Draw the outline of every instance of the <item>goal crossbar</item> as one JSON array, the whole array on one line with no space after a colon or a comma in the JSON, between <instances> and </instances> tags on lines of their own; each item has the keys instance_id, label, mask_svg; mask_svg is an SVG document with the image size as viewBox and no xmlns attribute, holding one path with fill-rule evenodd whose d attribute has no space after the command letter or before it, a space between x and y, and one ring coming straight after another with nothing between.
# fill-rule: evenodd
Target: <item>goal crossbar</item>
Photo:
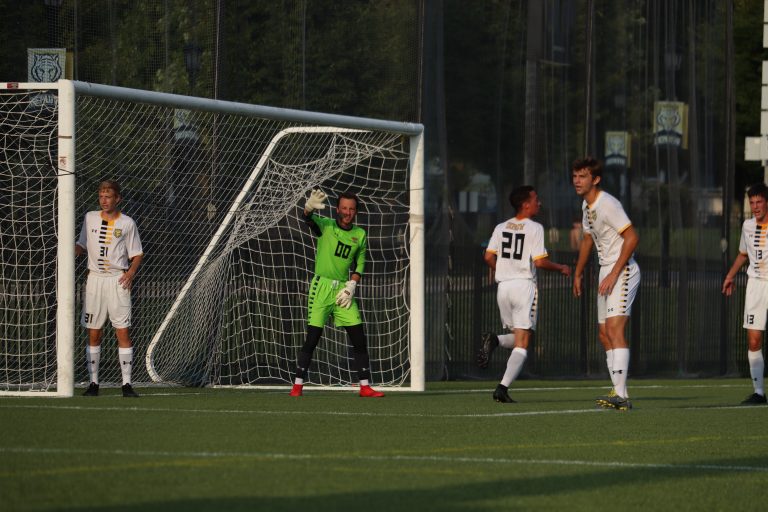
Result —
<instances>
[{"instance_id":1,"label":"goal crossbar","mask_svg":"<svg viewBox=\"0 0 768 512\"><path fill-rule=\"evenodd\" d=\"M76 191L82 172L76 164L91 155L78 154L78 104L79 98L93 98L125 104L149 105L167 109L179 109L210 114L262 119L285 123L297 123L303 126L283 128L273 135L239 191L222 214L221 220L147 346L145 358L147 373L154 382L163 381L154 364L155 349L182 302L199 279L201 270L221 244L224 236L251 195L275 149L286 137L302 135L329 134L350 135L371 131L396 134L408 141L408 283L407 296L408 324L408 385L401 388L418 391L425 388L424 363L425 325L424 284L424 232L423 125L417 124L253 105L124 88L76 81L62 80L54 84L0 82L0 92L7 94L24 91L48 91L56 96L57 121L56 126L58 143L55 156L56 202L56 263L55 343L56 361L55 380L42 388L19 386L15 389L1 388L5 385L0 381L0 395L49 396L53 393L60 396L73 396L75 382L76 280L74 249L76 226L75 212L81 211ZM354 389L354 386L330 385L322 389ZM221 387L242 387L222 384Z\"/></svg>"}]
</instances>

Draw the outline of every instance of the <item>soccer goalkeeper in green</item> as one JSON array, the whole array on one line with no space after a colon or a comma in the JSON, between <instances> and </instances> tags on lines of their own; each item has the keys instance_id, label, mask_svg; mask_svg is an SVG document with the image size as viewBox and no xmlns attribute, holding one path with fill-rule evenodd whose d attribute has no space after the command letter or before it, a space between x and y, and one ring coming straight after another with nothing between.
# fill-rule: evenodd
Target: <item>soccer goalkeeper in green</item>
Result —
<instances>
[{"instance_id":1,"label":"soccer goalkeeper in green","mask_svg":"<svg viewBox=\"0 0 768 512\"><path fill-rule=\"evenodd\" d=\"M308 324L305 342L299 353L294 384L289 396L302 396L304 384L314 351L317 346L328 318L332 315L336 326L345 328L353 348L354 366L358 373L361 397L384 397L383 393L370 387L370 369L366 338L359 309L354 294L365 267L367 247L367 235L364 229L353 224L357 213L358 201L356 195L346 192L339 196L335 219L320 216L312 212L324 208L327 195L318 189L312 191L304 206L304 217L314 234L318 236L315 264L315 274L311 282L308 300Z\"/></svg>"}]
</instances>

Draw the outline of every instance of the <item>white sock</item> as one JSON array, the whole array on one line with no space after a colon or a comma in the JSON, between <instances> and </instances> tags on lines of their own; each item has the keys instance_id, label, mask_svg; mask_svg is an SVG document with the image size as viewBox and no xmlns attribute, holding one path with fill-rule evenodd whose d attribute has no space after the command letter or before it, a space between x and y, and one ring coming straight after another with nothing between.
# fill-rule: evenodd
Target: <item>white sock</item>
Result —
<instances>
[{"instance_id":1,"label":"white sock","mask_svg":"<svg viewBox=\"0 0 768 512\"><path fill-rule=\"evenodd\" d=\"M517 347L513 349L507 363L507 367L500 384L509 387L514 380L519 376L527 356L527 350L522 348Z\"/></svg>"},{"instance_id":2,"label":"white sock","mask_svg":"<svg viewBox=\"0 0 768 512\"><path fill-rule=\"evenodd\" d=\"M515 340L514 334L505 334L497 336L499 341L499 345L504 348L513 349Z\"/></svg>"},{"instance_id":3,"label":"white sock","mask_svg":"<svg viewBox=\"0 0 768 512\"><path fill-rule=\"evenodd\" d=\"M90 382L94 383L99 384L99 380L98 376L100 359L101 349L100 345L98 346L92 346L88 345L86 348L86 353L87 367L90 378Z\"/></svg>"},{"instance_id":4,"label":"white sock","mask_svg":"<svg viewBox=\"0 0 768 512\"><path fill-rule=\"evenodd\" d=\"M608 349L610 350L606 350L606 362L608 371L611 379L612 385L615 389L616 382L615 381L615 377L613 373L613 349Z\"/></svg>"},{"instance_id":5,"label":"white sock","mask_svg":"<svg viewBox=\"0 0 768 512\"><path fill-rule=\"evenodd\" d=\"M297 378L299 377L295 378L294 384L299 385L303 385L304 381L303 378Z\"/></svg>"},{"instance_id":6,"label":"white sock","mask_svg":"<svg viewBox=\"0 0 768 512\"><path fill-rule=\"evenodd\" d=\"M765 396L764 385L764 373L765 365L762 350L756 351L748 351L748 360L750 369L750 373L753 383L755 393Z\"/></svg>"},{"instance_id":7,"label":"white sock","mask_svg":"<svg viewBox=\"0 0 768 512\"><path fill-rule=\"evenodd\" d=\"M626 398L628 397L627 386L628 369L630 357L630 353L629 348L620 348L616 349L613 349L613 361L612 374L615 378L614 383L614 387L617 394L621 397Z\"/></svg>"},{"instance_id":8,"label":"white sock","mask_svg":"<svg viewBox=\"0 0 768 512\"><path fill-rule=\"evenodd\" d=\"M367 379L360 379L359 384L361 387L364 386L369 386L369 380Z\"/></svg>"},{"instance_id":9,"label":"white sock","mask_svg":"<svg viewBox=\"0 0 768 512\"><path fill-rule=\"evenodd\" d=\"M131 383L132 364L133 354L133 347L127 348L119 348L118 352L121 369L123 385Z\"/></svg>"}]
</instances>

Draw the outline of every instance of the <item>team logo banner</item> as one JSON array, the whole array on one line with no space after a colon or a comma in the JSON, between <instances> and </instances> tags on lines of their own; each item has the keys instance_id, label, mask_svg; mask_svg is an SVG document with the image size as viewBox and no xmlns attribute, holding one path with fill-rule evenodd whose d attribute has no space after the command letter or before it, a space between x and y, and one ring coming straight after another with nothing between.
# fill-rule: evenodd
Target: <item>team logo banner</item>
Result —
<instances>
[{"instance_id":1,"label":"team logo banner","mask_svg":"<svg viewBox=\"0 0 768 512\"><path fill-rule=\"evenodd\" d=\"M199 140L199 136L193 122L193 115L191 111L182 109L175 109L174 112L173 122L174 132L174 140L179 141L196 142Z\"/></svg>"},{"instance_id":2,"label":"team logo banner","mask_svg":"<svg viewBox=\"0 0 768 512\"><path fill-rule=\"evenodd\" d=\"M669 145L677 147L687 148L687 118L688 108L686 104L682 102L663 101L655 102L654 109L654 132L656 145Z\"/></svg>"},{"instance_id":3,"label":"team logo banner","mask_svg":"<svg viewBox=\"0 0 768 512\"><path fill-rule=\"evenodd\" d=\"M606 166L619 166L629 168L631 157L631 135L625 131L607 131L605 135L605 162Z\"/></svg>"},{"instance_id":4,"label":"team logo banner","mask_svg":"<svg viewBox=\"0 0 768 512\"><path fill-rule=\"evenodd\" d=\"M38 83L51 83L65 77L66 67L66 49L48 48L28 48L28 81ZM49 92L41 92L33 97L27 109L31 113L37 114L46 110L51 111L55 110L57 101L57 97L53 94Z\"/></svg>"},{"instance_id":5,"label":"team logo banner","mask_svg":"<svg viewBox=\"0 0 768 512\"><path fill-rule=\"evenodd\" d=\"M50 48L28 48L28 82L46 83L55 82L64 77L66 62L66 49Z\"/></svg>"}]
</instances>

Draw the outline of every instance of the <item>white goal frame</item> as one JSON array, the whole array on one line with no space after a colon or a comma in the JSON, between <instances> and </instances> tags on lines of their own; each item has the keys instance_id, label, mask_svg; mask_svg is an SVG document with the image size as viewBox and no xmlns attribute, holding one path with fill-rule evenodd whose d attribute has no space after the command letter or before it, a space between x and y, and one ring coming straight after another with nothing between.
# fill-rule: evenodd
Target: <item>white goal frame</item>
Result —
<instances>
[{"instance_id":1,"label":"white goal frame","mask_svg":"<svg viewBox=\"0 0 768 512\"><path fill-rule=\"evenodd\" d=\"M0 395L72 397L74 393L76 286L75 274L76 204L76 125L75 112L76 98L81 95L137 102L191 110L199 109L222 114L247 114L274 120L306 123L313 126L286 129L275 136L234 202L224 221L210 241L206 250L149 345L146 356L147 370L153 380L159 380L152 362L153 349L174 313L178 304L192 285L198 271L218 243L221 234L232 220L234 213L253 185L279 138L298 132L346 132L376 130L401 134L410 138L409 172L410 294L409 306L409 386L393 387L388 390L424 391L425 383L424 189L424 125L244 104L65 80L53 83L0 82L0 90L58 90L58 124L57 187L58 203L57 236L59 241L57 249L56 374L56 391L0 391ZM343 389L337 386L322 389ZM252 388L268 386L246 386Z\"/></svg>"}]
</instances>

